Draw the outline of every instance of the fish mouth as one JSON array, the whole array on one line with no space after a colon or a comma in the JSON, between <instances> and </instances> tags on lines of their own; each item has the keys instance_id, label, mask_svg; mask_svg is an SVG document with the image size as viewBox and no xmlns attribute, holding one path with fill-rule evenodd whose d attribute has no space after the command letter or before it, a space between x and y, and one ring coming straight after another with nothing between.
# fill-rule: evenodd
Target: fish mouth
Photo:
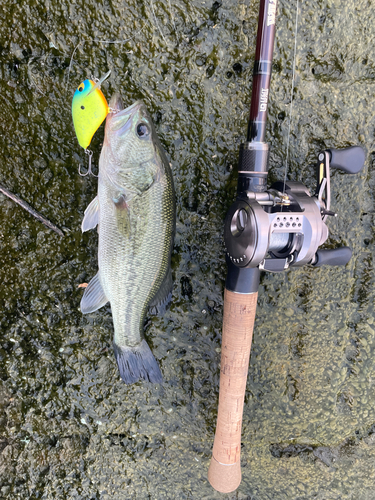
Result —
<instances>
[{"instance_id":1,"label":"fish mouth","mask_svg":"<svg viewBox=\"0 0 375 500\"><path fill-rule=\"evenodd\" d=\"M127 132L131 125L132 120L131 119L135 114L138 110L145 106L143 102L139 100L135 102L131 105L124 109L123 101L119 93L115 93L112 97L109 103L109 106L113 112L110 117L111 125L111 130L121 135Z\"/></svg>"},{"instance_id":2,"label":"fish mouth","mask_svg":"<svg viewBox=\"0 0 375 500\"><path fill-rule=\"evenodd\" d=\"M122 116L126 114L132 115L139 109L145 105L141 100L136 101L132 104L126 108L124 108L123 99L119 93L115 93L112 97L109 103L109 107L114 111L114 116Z\"/></svg>"},{"instance_id":3,"label":"fish mouth","mask_svg":"<svg viewBox=\"0 0 375 500\"><path fill-rule=\"evenodd\" d=\"M112 110L116 110L120 111L124 109L123 101L121 96L119 93L115 93L111 98L110 103L109 101L109 106Z\"/></svg>"}]
</instances>

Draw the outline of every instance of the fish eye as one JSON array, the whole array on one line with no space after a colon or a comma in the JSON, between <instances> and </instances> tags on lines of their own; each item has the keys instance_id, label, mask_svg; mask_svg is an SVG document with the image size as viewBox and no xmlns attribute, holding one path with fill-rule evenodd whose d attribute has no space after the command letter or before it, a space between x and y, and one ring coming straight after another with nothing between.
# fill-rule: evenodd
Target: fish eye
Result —
<instances>
[{"instance_id":1,"label":"fish eye","mask_svg":"<svg viewBox=\"0 0 375 500\"><path fill-rule=\"evenodd\" d=\"M150 130L148 126L148 125L142 122L137 125L137 130L136 128L137 134L140 138L142 138L146 137L150 134Z\"/></svg>"},{"instance_id":2,"label":"fish eye","mask_svg":"<svg viewBox=\"0 0 375 500\"><path fill-rule=\"evenodd\" d=\"M81 86L78 88L79 92L82 92L83 90L83 86Z\"/></svg>"}]
</instances>

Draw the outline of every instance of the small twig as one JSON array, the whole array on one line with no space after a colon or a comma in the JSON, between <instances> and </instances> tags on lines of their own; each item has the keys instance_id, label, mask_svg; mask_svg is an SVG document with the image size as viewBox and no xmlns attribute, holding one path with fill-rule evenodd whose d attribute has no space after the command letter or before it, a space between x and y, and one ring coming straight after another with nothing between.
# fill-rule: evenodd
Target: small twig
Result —
<instances>
[{"instance_id":1,"label":"small twig","mask_svg":"<svg viewBox=\"0 0 375 500\"><path fill-rule=\"evenodd\" d=\"M26 202L21 199L6 189L4 186L0 185L0 192L8 197L18 204L46 226L61 236L64 236L64 234L61 229L60 229L34 209Z\"/></svg>"},{"instance_id":2,"label":"small twig","mask_svg":"<svg viewBox=\"0 0 375 500\"><path fill-rule=\"evenodd\" d=\"M123 44L127 42L133 38L127 38L129 39L121 40L110 40L92 39L88 39L88 41L99 43L112 44Z\"/></svg>"}]
</instances>

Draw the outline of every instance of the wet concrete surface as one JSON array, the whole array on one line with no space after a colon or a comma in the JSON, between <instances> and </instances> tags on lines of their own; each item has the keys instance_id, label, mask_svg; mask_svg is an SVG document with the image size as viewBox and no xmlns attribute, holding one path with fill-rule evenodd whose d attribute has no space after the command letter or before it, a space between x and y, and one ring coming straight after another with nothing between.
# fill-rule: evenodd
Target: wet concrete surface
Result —
<instances>
[{"instance_id":1,"label":"wet concrete surface","mask_svg":"<svg viewBox=\"0 0 375 500\"><path fill-rule=\"evenodd\" d=\"M368 152L363 172L353 176L332 172L332 207L340 216L329 220L330 236L326 247L348 245L354 254L346 268L305 268L281 274L262 274L244 410L241 487L231 495L216 494L206 479L217 415L223 291L226 271L222 240L224 216L235 196L238 147L245 137L250 100L258 11L258 1L197 1L169 0L145 2L4 1L0 9L1 182L64 230L64 239L54 234L5 197L0 198L1 241L0 344L0 497L6 499L111 499L370 500L375 498L375 413L374 230L375 145L374 88L375 75L373 5L370 1L306 1L300 6L297 39L296 73L287 178L302 181L314 191L316 155L323 148L361 144ZM127 104L144 99L172 165L177 195L177 231L173 256L174 298L164 317L151 317L144 332L165 377L162 387L140 382L128 387L120 380L112 349L113 326L109 306L84 317L80 312L81 283L89 280L97 270L97 233L80 233L83 212L96 193L96 179L78 176L78 165L87 160L75 137L70 111L72 95L81 81L90 76L103 76L110 68L113 72L102 88L107 98L119 90ZM269 182L284 178L293 59L295 3L279 1L267 137L271 147ZM103 126L90 145L97 163L103 138Z\"/></svg>"}]
</instances>

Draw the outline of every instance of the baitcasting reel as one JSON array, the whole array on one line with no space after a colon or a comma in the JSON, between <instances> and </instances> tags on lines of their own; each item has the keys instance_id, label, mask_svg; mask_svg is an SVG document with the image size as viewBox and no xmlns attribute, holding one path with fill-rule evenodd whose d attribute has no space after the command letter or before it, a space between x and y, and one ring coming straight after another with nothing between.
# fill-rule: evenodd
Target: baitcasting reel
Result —
<instances>
[{"instance_id":1,"label":"baitcasting reel","mask_svg":"<svg viewBox=\"0 0 375 500\"><path fill-rule=\"evenodd\" d=\"M265 190L266 175L264 164L268 159L268 145L258 143L258 147L247 143L241 146L239 176L251 181L242 183L236 200L227 214L224 231L225 250L228 261L240 268L258 268L262 270L274 272L280 272L292 266L302 266L309 263L315 266L330 265L346 265L351 257L351 249L347 247L325 250L317 250L327 239L329 231L326 222L327 216L337 216L330 209L331 202L330 185L330 168L336 168L350 174L358 173L364 165L365 153L361 147L355 146L340 150L328 149L318 154L317 172L318 182L314 196L302 183L291 181L274 183L269 190ZM259 162L259 156L263 156L263 167L255 173L253 168L254 164Z\"/></svg>"}]
</instances>

